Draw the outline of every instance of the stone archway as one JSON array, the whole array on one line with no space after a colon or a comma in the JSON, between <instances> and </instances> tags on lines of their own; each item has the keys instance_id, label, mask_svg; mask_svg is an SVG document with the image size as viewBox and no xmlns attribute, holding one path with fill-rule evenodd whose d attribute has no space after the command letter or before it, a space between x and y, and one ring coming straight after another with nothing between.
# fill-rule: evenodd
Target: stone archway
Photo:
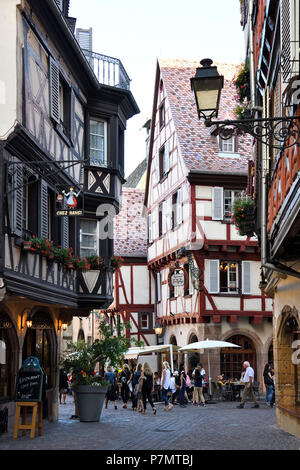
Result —
<instances>
[{"instance_id":1,"label":"stone archway","mask_svg":"<svg viewBox=\"0 0 300 470\"><path fill-rule=\"evenodd\" d=\"M293 343L300 340L300 321L299 314L295 307L293 308L288 305L286 305L282 310L280 315L277 321L275 354L275 369L277 373L276 378L276 402L283 408L290 411L300 407L300 363L293 360L293 353L296 351L293 348Z\"/></svg>"}]
</instances>

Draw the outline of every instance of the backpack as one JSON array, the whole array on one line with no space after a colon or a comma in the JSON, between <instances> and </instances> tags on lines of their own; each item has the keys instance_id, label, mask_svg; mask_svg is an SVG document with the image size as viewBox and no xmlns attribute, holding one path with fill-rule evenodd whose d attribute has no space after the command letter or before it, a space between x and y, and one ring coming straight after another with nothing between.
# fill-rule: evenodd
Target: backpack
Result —
<instances>
[{"instance_id":1,"label":"backpack","mask_svg":"<svg viewBox=\"0 0 300 470\"><path fill-rule=\"evenodd\" d=\"M191 381L189 375L186 375L186 380L185 378L186 384L186 386L189 387L191 386Z\"/></svg>"}]
</instances>

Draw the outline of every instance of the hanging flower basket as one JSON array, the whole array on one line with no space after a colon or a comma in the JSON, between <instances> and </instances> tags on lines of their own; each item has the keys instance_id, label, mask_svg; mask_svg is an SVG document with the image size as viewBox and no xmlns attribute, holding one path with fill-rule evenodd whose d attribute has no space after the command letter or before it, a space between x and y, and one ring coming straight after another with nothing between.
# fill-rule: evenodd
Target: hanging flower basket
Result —
<instances>
[{"instance_id":1,"label":"hanging flower basket","mask_svg":"<svg viewBox=\"0 0 300 470\"><path fill-rule=\"evenodd\" d=\"M235 97L239 103L235 109L235 114L237 119L246 119L251 118L250 97L250 73L248 64L246 63L242 64L237 75L234 79L233 82L236 88L237 93Z\"/></svg>"},{"instance_id":2,"label":"hanging flower basket","mask_svg":"<svg viewBox=\"0 0 300 470\"><path fill-rule=\"evenodd\" d=\"M120 266L121 266L124 261L125 260L121 257L113 255L111 258L110 263L110 265L114 273Z\"/></svg>"},{"instance_id":3,"label":"hanging flower basket","mask_svg":"<svg viewBox=\"0 0 300 470\"><path fill-rule=\"evenodd\" d=\"M255 227L255 209L254 202L248 195L247 197L243 197L235 199L233 206L233 211L231 215L233 222L238 229L239 235L244 236L252 237L254 235Z\"/></svg>"}]
</instances>

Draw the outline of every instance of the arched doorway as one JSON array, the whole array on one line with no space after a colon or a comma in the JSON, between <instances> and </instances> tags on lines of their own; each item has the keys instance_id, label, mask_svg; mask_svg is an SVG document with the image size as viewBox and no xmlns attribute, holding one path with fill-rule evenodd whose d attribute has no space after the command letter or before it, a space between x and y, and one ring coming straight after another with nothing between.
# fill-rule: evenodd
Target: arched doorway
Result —
<instances>
[{"instance_id":1,"label":"arched doorway","mask_svg":"<svg viewBox=\"0 0 300 470\"><path fill-rule=\"evenodd\" d=\"M236 335L227 339L226 341L240 346L240 348L222 348L220 352L220 362L221 372L225 377L227 379L240 379L243 368L243 362L248 361L253 368L255 372L257 371L256 366L256 352L255 348L251 339L245 336L240 335Z\"/></svg>"},{"instance_id":2,"label":"arched doorway","mask_svg":"<svg viewBox=\"0 0 300 470\"><path fill-rule=\"evenodd\" d=\"M191 352L193 353L188 353L188 369L192 371L196 368L197 365L200 361L200 354L195 352ZM189 344L193 343L198 342L198 338L197 338L196 334L192 333L189 339Z\"/></svg>"},{"instance_id":3,"label":"arched doorway","mask_svg":"<svg viewBox=\"0 0 300 470\"><path fill-rule=\"evenodd\" d=\"M278 404L283 408L289 411L299 410L300 404L300 364L298 357L294 357L298 342L300 339L300 321L297 310L286 305L282 310L281 315L281 320L279 329L277 333L277 368L276 387L279 391L278 398Z\"/></svg>"},{"instance_id":4,"label":"arched doorway","mask_svg":"<svg viewBox=\"0 0 300 470\"><path fill-rule=\"evenodd\" d=\"M24 341L22 358L23 362L28 356L34 356L38 358L40 363L44 370L47 378L47 389L52 388L56 382L55 374L56 366L56 352L57 348L56 335L53 322L49 314L44 311L37 311L32 317L32 327L27 329Z\"/></svg>"},{"instance_id":5,"label":"arched doorway","mask_svg":"<svg viewBox=\"0 0 300 470\"><path fill-rule=\"evenodd\" d=\"M77 341L85 341L85 337L83 329L80 329L78 333Z\"/></svg>"},{"instance_id":6,"label":"arched doorway","mask_svg":"<svg viewBox=\"0 0 300 470\"><path fill-rule=\"evenodd\" d=\"M8 314L6 312L0 311L0 401L5 400L10 400L14 398L15 379L17 364L16 358L18 351L18 343L17 334L12 321Z\"/></svg>"}]
</instances>

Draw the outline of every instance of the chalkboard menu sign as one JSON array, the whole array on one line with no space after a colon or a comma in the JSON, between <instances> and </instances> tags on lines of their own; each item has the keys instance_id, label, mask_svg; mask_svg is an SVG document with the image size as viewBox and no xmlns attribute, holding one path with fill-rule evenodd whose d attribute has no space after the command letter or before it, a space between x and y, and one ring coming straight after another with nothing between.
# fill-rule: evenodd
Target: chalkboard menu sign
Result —
<instances>
[{"instance_id":1,"label":"chalkboard menu sign","mask_svg":"<svg viewBox=\"0 0 300 470\"><path fill-rule=\"evenodd\" d=\"M40 402L41 401L43 381L43 371L40 366L38 359L32 356L25 360L22 366L17 375L16 388L16 401Z\"/></svg>"}]
</instances>

